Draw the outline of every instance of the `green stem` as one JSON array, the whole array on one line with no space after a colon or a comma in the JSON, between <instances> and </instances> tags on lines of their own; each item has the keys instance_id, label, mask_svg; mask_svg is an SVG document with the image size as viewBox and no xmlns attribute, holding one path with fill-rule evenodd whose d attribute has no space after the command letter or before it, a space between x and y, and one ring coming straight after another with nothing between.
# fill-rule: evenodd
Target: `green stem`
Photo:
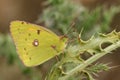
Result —
<instances>
[{"instance_id":1,"label":"green stem","mask_svg":"<svg viewBox=\"0 0 120 80\"><path fill-rule=\"evenodd\" d=\"M119 47L120 47L120 41L119 41L115 43L110 46L109 46L106 48L100 53L98 53L91 57L87 60L73 69L72 70L67 72L65 76L61 78L58 79L61 80L67 80L67 78L68 78L74 74L80 71L81 71L86 67L100 58L114 50Z\"/></svg>"}]
</instances>

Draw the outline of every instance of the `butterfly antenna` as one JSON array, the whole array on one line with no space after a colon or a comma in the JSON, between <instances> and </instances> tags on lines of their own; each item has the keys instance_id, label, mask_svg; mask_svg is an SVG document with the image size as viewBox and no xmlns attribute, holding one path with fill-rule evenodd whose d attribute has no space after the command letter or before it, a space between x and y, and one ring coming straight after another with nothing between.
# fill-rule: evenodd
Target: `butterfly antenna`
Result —
<instances>
[{"instance_id":1,"label":"butterfly antenna","mask_svg":"<svg viewBox=\"0 0 120 80\"><path fill-rule=\"evenodd\" d=\"M60 59L58 55L55 56L55 57L58 63L60 60Z\"/></svg>"}]
</instances>

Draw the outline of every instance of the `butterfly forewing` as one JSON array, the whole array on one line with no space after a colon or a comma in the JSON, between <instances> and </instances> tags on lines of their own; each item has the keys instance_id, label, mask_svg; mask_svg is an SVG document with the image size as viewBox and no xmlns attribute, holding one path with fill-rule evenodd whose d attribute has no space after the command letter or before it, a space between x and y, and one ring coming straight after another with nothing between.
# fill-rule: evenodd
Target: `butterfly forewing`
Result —
<instances>
[{"instance_id":1,"label":"butterfly forewing","mask_svg":"<svg viewBox=\"0 0 120 80\"><path fill-rule=\"evenodd\" d=\"M40 26L28 23L21 21L13 21L11 24L10 28L11 34L15 43L17 51L20 57L26 66L33 66L38 65L48 60L56 55L57 55L63 50L65 46L65 42L64 42L61 40L60 39L56 34L49 30Z\"/></svg>"}]
</instances>

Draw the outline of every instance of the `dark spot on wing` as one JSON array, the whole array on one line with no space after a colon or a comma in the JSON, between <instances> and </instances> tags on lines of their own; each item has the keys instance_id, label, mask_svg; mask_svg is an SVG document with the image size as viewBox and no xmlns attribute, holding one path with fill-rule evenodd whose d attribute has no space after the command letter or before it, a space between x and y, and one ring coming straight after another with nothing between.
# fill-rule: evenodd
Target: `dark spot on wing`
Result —
<instances>
[{"instance_id":1,"label":"dark spot on wing","mask_svg":"<svg viewBox=\"0 0 120 80\"><path fill-rule=\"evenodd\" d=\"M19 32L18 30L19 34L21 34L20 30Z\"/></svg>"},{"instance_id":2,"label":"dark spot on wing","mask_svg":"<svg viewBox=\"0 0 120 80\"><path fill-rule=\"evenodd\" d=\"M37 47L39 44L39 42L36 38L32 43L32 45Z\"/></svg>"},{"instance_id":3,"label":"dark spot on wing","mask_svg":"<svg viewBox=\"0 0 120 80\"><path fill-rule=\"evenodd\" d=\"M40 34L40 30L37 30L37 34L39 35Z\"/></svg>"},{"instance_id":4,"label":"dark spot on wing","mask_svg":"<svg viewBox=\"0 0 120 80\"><path fill-rule=\"evenodd\" d=\"M31 36L30 32L28 35L29 36Z\"/></svg>"},{"instance_id":5,"label":"dark spot on wing","mask_svg":"<svg viewBox=\"0 0 120 80\"><path fill-rule=\"evenodd\" d=\"M56 49L56 46L55 45L51 45L52 48L55 49Z\"/></svg>"},{"instance_id":6,"label":"dark spot on wing","mask_svg":"<svg viewBox=\"0 0 120 80\"><path fill-rule=\"evenodd\" d=\"M23 49L26 51L26 48Z\"/></svg>"},{"instance_id":7,"label":"dark spot on wing","mask_svg":"<svg viewBox=\"0 0 120 80\"><path fill-rule=\"evenodd\" d=\"M27 38L25 38L25 41L27 41Z\"/></svg>"},{"instance_id":8,"label":"dark spot on wing","mask_svg":"<svg viewBox=\"0 0 120 80\"><path fill-rule=\"evenodd\" d=\"M24 24L23 20L21 23L22 24Z\"/></svg>"},{"instance_id":9,"label":"dark spot on wing","mask_svg":"<svg viewBox=\"0 0 120 80\"><path fill-rule=\"evenodd\" d=\"M21 29L18 28L17 30L19 31Z\"/></svg>"},{"instance_id":10,"label":"dark spot on wing","mask_svg":"<svg viewBox=\"0 0 120 80\"><path fill-rule=\"evenodd\" d=\"M29 60L31 60L31 57L29 57Z\"/></svg>"}]
</instances>

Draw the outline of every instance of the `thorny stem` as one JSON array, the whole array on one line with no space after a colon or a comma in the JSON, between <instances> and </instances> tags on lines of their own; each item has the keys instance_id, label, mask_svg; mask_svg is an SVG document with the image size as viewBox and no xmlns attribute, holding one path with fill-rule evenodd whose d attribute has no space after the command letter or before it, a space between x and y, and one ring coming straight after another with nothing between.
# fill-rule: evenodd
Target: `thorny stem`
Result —
<instances>
[{"instance_id":1,"label":"thorny stem","mask_svg":"<svg viewBox=\"0 0 120 80\"><path fill-rule=\"evenodd\" d=\"M109 46L106 48L100 53L98 53L91 57L87 60L73 69L72 70L67 72L65 76L61 78L58 79L61 80L67 80L67 78L68 78L77 72L81 71L86 67L100 58L114 50L119 47L120 47L120 41L119 41L115 43L114 43L110 46Z\"/></svg>"}]
</instances>

